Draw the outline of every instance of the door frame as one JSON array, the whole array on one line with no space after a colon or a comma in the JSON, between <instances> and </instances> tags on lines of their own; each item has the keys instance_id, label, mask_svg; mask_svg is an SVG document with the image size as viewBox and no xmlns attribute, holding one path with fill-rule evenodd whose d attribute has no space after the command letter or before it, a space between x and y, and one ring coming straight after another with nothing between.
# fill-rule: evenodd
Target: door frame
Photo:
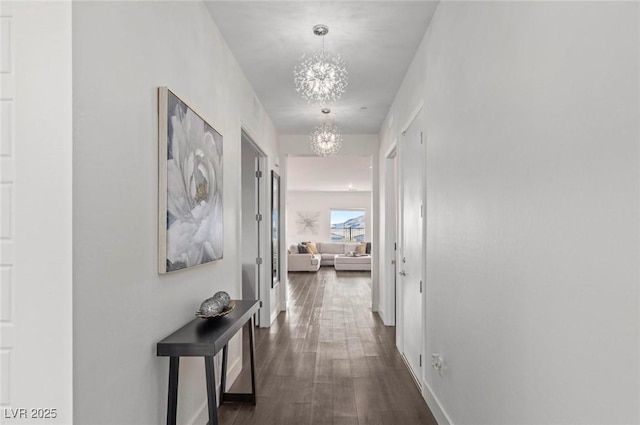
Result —
<instances>
[{"instance_id":1,"label":"door frame","mask_svg":"<svg viewBox=\"0 0 640 425\"><path fill-rule=\"evenodd\" d=\"M427 222L426 217L426 175L424 173L422 187L422 203L423 208L422 221L423 230L422 235L422 245L424 262L422 260L421 277L423 284L421 300L421 335L422 367L420 372L420 376L415 376L420 390L424 393L427 364L426 347L427 334L426 329L426 297L427 289L426 272L427 258L426 254L427 250L426 243ZM422 162L426 165L426 132L424 128L426 120L423 100L420 100L401 129L400 134L397 138L396 146L397 150L398 168L402 167L402 146L401 139L407 132L410 127L421 114L423 119L421 131L423 135L423 155ZM400 172L398 170L398 176L397 187L398 193L396 207L397 235L398 249L404 244L402 232L403 208L404 204L403 197L404 183ZM396 301L396 346L401 354L404 352L404 340L403 336L404 326L402 315L403 298L402 292L398 287ZM400 268L396 267L396 282L400 282L399 269ZM399 249L396 253L397 258L399 258Z\"/></svg>"},{"instance_id":2,"label":"door frame","mask_svg":"<svg viewBox=\"0 0 640 425\"><path fill-rule=\"evenodd\" d=\"M396 326L397 320L396 314L397 310L397 294L398 290L397 281L397 247L399 230L398 213L399 205L398 198L399 194L398 163L398 149L397 145L398 139L395 138L385 157L385 197L384 202L385 208L384 221L385 219L384 227L385 231L384 238L385 242L384 263L384 275L380 277L384 283L381 289L384 293L385 298L384 313L385 326Z\"/></svg>"},{"instance_id":3,"label":"door frame","mask_svg":"<svg viewBox=\"0 0 640 425\"><path fill-rule=\"evenodd\" d=\"M261 307L257 315L256 326L265 327L269 327L271 322L270 319L271 301L271 272L270 267L266 267L266 263L270 255L270 227L266 221L270 216L270 200L268 203L266 197L269 193L268 168L267 155L261 148L256 141L250 130L241 122L241 144L243 139L247 141L255 151L257 155L257 168L262 171L262 175L258 182L256 188L256 200L258 213L263 218L258 226L258 254L262 261L258 268L258 298L261 302Z\"/></svg>"}]
</instances>

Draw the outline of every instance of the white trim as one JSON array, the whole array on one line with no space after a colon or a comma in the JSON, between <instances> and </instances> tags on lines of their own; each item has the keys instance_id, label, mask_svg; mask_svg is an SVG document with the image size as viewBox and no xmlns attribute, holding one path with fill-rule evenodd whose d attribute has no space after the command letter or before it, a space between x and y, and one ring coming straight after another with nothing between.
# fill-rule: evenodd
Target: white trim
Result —
<instances>
[{"instance_id":1,"label":"white trim","mask_svg":"<svg viewBox=\"0 0 640 425\"><path fill-rule=\"evenodd\" d=\"M257 150L260 156L267 156L264 151L256 141L257 139L254 134L249 128L249 126L244 120L240 119L241 137L244 135L248 140L253 147Z\"/></svg>"},{"instance_id":2,"label":"white trim","mask_svg":"<svg viewBox=\"0 0 640 425\"><path fill-rule=\"evenodd\" d=\"M284 311L280 309L277 309L272 312L271 312L270 316L269 327L274 323L278 316L281 311ZM281 281L278 285L281 283L282 283ZM281 279L282 281L282 276Z\"/></svg>"},{"instance_id":3,"label":"white trim","mask_svg":"<svg viewBox=\"0 0 640 425\"><path fill-rule=\"evenodd\" d=\"M208 416L207 405L208 401L205 396L204 402L201 405L196 411L189 421L187 421L187 425L192 425L206 423L208 422Z\"/></svg>"},{"instance_id":4,"label":"white trim","mask_svg":"<svg viewBox=\"0 0 640 425\"><path fill-rule=\"evenodd\" d=\"M427 294L428 288L427 273L428 260L427 253L427 199L427 148L426 141L427 137L426 122L426 118L423 116L421 132L421 139L422 159L424 166L422 169L422 201L421 205L422 221L422 236L423 256L424 260L422 266L422 291L421 295L422 299L422 352L423 358L426 358L427 351L428 323L427 307L428 309ZM423 366L421 380L426 383L427 368Z\"/></svg>"},{"instance_id":5,"label":"white trim","mask_svg":"<svg viewBox=\"0 0 640 425\"><path fill-rule=\"evenodd\" d=\"M377 312L380 317L382 321L385 326L390 326L387 321L386 316L385 310L380 307L380 305L378 305L378 307Z\"/></svg>"},{"instance_id":6,"label":"white trim","mask_svg":"<svg viewBox=\"0 0 640 425\"><path fill-rule=\"evenodd\" d=\"M398 147L397 144L398 138L396 137L385 155L385 159L392 159L396 157L397 157L398 152L397 151Z\"/></svg>"},{"instance_id":7,"label":"white trim","mask_svg":"<svg viewBox=\"0 0 640 425\"><path fill-rule=\"evenodd\" d=\"M227 370L227 385L229 389L232 384L236 381L240 374L242 369L242 356L241 356L236 358L236 359ZM218 391L220 389L218 386ZM219 401L219 396L218 399Z\"/></svg>"},{"instance_id":8,"label":"white trim","mask_svg":"<svg viewBox=\"0 0 640 425\"><path fill-rule=\"evenodd\" d=\"M442 405L438 399L435 395L430 386L425 382L423 382L423 397L432 413L438 425L455 425L451 419L444 409Z\"/></svg>"},{"instance_id":9,"label":"white trim","mask_svg":"<svg viewBox=\"0 0 640 425\"><path fill-rule=\"evenodd\" d=\"M385 240L385 246L382 253L383 257L381 264L384 264L384 275L380 275L381 286L384 290L385 294L385 304L389 315L382 320L386 326L396 326L397 296L397 292L396 265L391 262L397 260L394 245L398 241L399 227L398 215L399 201L399 180L397 176L398 154L398 138L396 137L393 141L384 158L384 187L385 185L384 197L385 221L382 228L384 232ZM390 215L394 217L392 225L390 222ZM394 238L389 238L391 232Z\"/></svg>"},{"instance_id":10,"label":"white trim","mask_svg":"<svg viewBox=\"0 0 640 425\"><path fill-rule=\"evenodd\" d=\"M400 133L404 136L409 128L417 117L423 108L424 103L421 99L417 106L409 117L410 117L401 130Z\"/></svg>"},{"instance_id":11,"label":"white trim","mask_svg":"<svg viewBox=\"0 0 640 425\"><path fill-rule=\"evenodd\" d=\"M280 219L282 224L281 233L282 240L286 243L281 243L281 250L280 254L281 260L281 281L279 287L279 292L275 292L279 297L279 309L278 313L287 310L288 287L289 283L288 274L288 259L286 241L287 241L287 228L286 224L288 219L287 208L288 178L288 157L292 156L289 154L284 154L284 156L278 158L281 159L279 169L280 180L281 208L280 210L281 214Z\"/></svg>"},{"instance_id":12,"label":"white trim","mask_svg":"<svg viewBox=\"0 0 640 425\"><path fill-rule=\"evenodd\" d=\"M257 159L262 176L259 182L258 191L260 198L259 203L259 212L263 218L260 228L260 254L263 261L260 269L259 296L262 302L262 306L258 314L258 327L264 327L269 315L272 303L278 302L273 297L271 288L270 243L270 213L270 179L266 176L270 174L270 169L268 157L260 155Z\"/></svg>"}]
</instances>

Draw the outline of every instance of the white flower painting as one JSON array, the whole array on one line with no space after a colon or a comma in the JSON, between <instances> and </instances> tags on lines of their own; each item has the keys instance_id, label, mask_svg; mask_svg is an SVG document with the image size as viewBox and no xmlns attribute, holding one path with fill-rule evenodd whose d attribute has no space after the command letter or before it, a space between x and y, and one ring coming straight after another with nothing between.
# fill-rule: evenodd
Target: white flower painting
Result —
<instances>
[{"instance_id":1,"label":"white flower painting","mask_svg":"<svg viewBox=\"0 0 640 425\"><path fill-rule=\"evenodd\" d=\"M160 114L160 208L159 269L160 273L170 272L207 263L223 258L223 184L222 163L223 155L222 136L168 89L161 86L159 90Z\"/></svg>"}]
</instances>

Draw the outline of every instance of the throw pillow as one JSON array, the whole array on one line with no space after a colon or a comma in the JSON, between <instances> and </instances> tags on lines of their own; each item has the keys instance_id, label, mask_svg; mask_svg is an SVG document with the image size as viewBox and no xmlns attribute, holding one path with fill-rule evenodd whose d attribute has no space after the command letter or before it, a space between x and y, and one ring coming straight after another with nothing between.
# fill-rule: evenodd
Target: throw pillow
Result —
<instances>
[{"instance_id":1,"label":"throw pillow","mask_svg":"<svg viewBox=\"0 0 640 425\"><path fill-rule=\"evenodd\" d=\"M302 254L306 254L307 253L307 249L306 245L302 244L299 244L298 247L298 253Z\"/></svg>"},{"instance_id":2,"label":"throw pillow","mask_svg":"<svg viewBox=\"0 0 640 425\"><path fill-rule=\"evenodd\" d=\"M312 254L314 254L312 248L311 250L311 246L308 244L304 246L306 247L306 253L314 255Z\"/></svg>"},{"instance_id":3,"label":"throw pillow","mask_svg":"<svg viewBox=\"0 0 640 425\"><path fill-rule=\"evenodd\" d=\"M356 246L356 253L359 254L364 255L366 252L366 245L365 243L361 243Z\"/></svg>"},{"instance_id":4,"label":"throw pillow","mask_svg":"<svg viewBox=\"0 0 640 425\"><path fill-rule=\"evenodd\" d=\"M307 243L307 247L312 251L310 253L314 254L318 254L318 251L315 243L311 242Z\"/></svg>"},{"instance_id":5,"label":"throw pillow","mask_svg":"<svg viewBox=\"0 0 640 425\"><path fill-rule=\"evenodd\" d=\"M371 247L372 243L371 242L367 242L366 245L366 254L371 254Z\"/></svg>"}]
</instances>

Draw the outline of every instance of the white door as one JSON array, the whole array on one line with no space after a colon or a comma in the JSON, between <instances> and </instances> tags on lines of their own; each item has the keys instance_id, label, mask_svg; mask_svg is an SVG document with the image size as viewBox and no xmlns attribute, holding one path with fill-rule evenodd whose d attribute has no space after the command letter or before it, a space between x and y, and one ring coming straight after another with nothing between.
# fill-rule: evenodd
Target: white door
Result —
<instances>
[{"instance_id":1,"label":"white door","mask_svg":"<svg viewBox=\"0 0 640 425\"><path fill-rule=\"evenodd\" d=\"M5 425L40 423L39 418L49 425L72 423L73 368L72 319L73 259L72 242L72 163L71 28L72 12L70 2L13 2L0 0L0 423ZM38 410L32 419L30 409Z\"/></svg>"},{"instance_id":2,"label":"white door","mask_svg":"<svg viewBox=\"0 0 640 425\"><path fill-rule=\"evenodd\" d=\"M422 278L424 257L423 220L424 168L421 118L419 113L407 130L403 134L400 141L400 199L401 243L399 251L399 262L397 266L399 273L399 278L401 297L400 314L401 318L402 353L417 381L421 383L422 369L422 355L423 337L422 314Z\"/></svg>"},{"instance_id":3,"label":"white door","mask_svg":"<svg viewBox=\"0 0 640 425\"><path fill-rule=\"evenodd\" d=\"M13 20L11 7L5 3L0 10L0 164L0 344L0 409L4 410L14 405L11 381L14 377L12 363L15 346L14 297L11 292L15 289L15 269L14 222L15 177L14 173L16 162L13 150L14 104L14 80L12 60L12 51Z\"/></svg>"}]
</instances>

